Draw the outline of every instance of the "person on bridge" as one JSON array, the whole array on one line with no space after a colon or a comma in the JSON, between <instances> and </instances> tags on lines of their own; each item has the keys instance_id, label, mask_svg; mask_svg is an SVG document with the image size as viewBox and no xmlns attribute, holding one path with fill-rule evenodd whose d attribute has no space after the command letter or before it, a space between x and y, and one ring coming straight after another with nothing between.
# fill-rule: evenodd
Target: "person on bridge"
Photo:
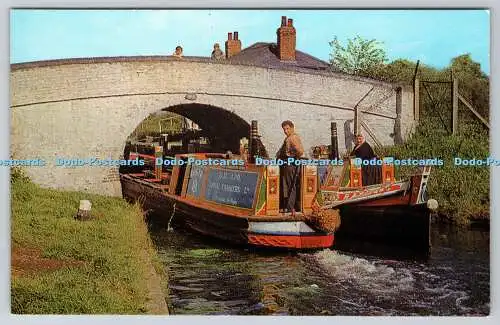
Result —
<instances>
[{"instance_id":1,"label":"person on bridge","mask_svg":"<svg viewBox=\"0 0 500 325\"><path fill-rule=\"evenodd\" d=\"M176 46L175 50L173 54L173 56L180 58L184 57L183 56L183 48L180 46Z\"/></svg>"},{"instance_id":2,"label":"person on bridge","mask_svg":"<svg viewBox=\"0 0 500 325\"><path fill-rule=\"evenodd\" d=\"M220 45L217 43L215 43L214 46L214 48L212 52L211 57L214 60L218 60L216 61L224 60L224 52L220 49Z\"/></svg>"},{"instance_id":3,"label":"person on bridge","mask_svg":"<svg viewBox=\"0 0 500 325\"><path fill-rule=\"evenodd\" d=\"M298 195L300 192L300 166L286 163L282 166L280 166L280 209L286 212L290 212L295 216L295 212L300 210L300 199L298 199ZM281 125L284 133L286 137L281 148L280 149L277 154L277 158L282 159L286 161L290 158L298 159L302 157L304 153L303 146L300 137L296 134L293 122L286 120Z\"/></svg>"},{"instance_id":4,"label":"person on bridge","mask_svg":"<svg viewBox=\"0 0 500 325\"><path fill-rule=\"evenodd\" d=\"M374 152L372 148L365 140L364 136L361 134L357 134L356 139L356 145L350 155L363 160L370 160L377 157ZM362 185L365 186L380 183L381 179L381 167L377 165L366 165L362 164Z\"/></svg>"}]
</instances>

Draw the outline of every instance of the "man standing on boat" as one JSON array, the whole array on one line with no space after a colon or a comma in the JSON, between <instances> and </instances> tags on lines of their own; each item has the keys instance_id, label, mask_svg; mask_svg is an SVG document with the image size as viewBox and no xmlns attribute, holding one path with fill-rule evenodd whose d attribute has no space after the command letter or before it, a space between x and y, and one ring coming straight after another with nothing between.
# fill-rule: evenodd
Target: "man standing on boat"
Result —
<instances>
[{"instance_id":1,"label":"man standing on boat","mask_svg":"<svg viewBox=\"0 0 500 325\"><path fill-rule=\"evenodd\" d=\"M377 157L374 152L370 145L366 142L364 137L361 133L356 136L356 145L350 155L363 160L370 160ZM365 186L380 183L381 179L381 170L380 166L376 165L368 165L362 164L362 185Z\"/></svg>"},{"instance_id":2,"label":"man standing on boat","mask_svg":"<svg viewBox=\"0 0 500 325\"><path fill-rule=\"evenodd\" d=\"M281 187L280 196L281 200L280 205L280 209L284 209L294 215L296 211L300 210L300 202L297 195L300 193L300 166L296 166L294 163L288 164L288 158L300 159L303 156L304 152L303 146L300 137L295 132L293 121L285 120L281 125L286 136L283 144L277 154L277 158L282 159L287 163L280 167L280 179Z\"/></svg>"}]
</instances>

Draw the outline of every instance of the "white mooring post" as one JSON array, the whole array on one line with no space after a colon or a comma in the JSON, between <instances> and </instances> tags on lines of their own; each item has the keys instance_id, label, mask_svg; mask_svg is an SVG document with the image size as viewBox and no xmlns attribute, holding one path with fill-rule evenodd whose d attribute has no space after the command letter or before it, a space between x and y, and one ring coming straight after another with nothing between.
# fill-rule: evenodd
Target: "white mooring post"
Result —
<instances>
[{"instance_id":1,"label":"white mooring post","mask_svg":"<svg viewBox=\"0 0 500 325\"><path fill-rule=\"evenodd\" d=\"M75 217L75 219L82 221L93 219L92 215L91 214L91 202L88 200L80 200L80 205L77 213Z\"/></svg>"}]
</instances>

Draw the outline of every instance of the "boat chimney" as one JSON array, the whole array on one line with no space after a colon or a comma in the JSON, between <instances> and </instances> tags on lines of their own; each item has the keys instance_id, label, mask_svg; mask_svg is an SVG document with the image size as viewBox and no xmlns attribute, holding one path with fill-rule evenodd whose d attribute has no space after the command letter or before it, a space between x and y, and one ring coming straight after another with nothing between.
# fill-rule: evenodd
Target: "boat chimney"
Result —
<instances>
[{"instance_id":1,"label":"boat chimney","mask_svg":"<svg viewBox=\"0 0 500 325\"><path fill-rule=\"evenodd\" d=\"M164 155L166 154L166 150L168 147L168 134L164 133L162 133L160 134L159 145L162 146Z\"/></svg>"},{"instance_id":2,"label":"boat chimney","mask_svg":"<svg viewBox=\"0 0 500 325\"><path fill-rule=\"evenodd\" d=\"M330 159L333 160L338 158L338 141L337 130L337 126L336 122L331 122L331 142Z\"/></svg>"},{"instance_id":3,"label":"boat chimney","mask_svg":"<svg viewBox=\"0 0 500 325\"><path fill-rule=\"evenodd\" d=\"M258 143L259 138L258 133L258 124L257 120L252 120L251 123L250 134L249 149L249 159L250 163L255 163L255 158L260 155Z\"/></svg>"}]
</instances>

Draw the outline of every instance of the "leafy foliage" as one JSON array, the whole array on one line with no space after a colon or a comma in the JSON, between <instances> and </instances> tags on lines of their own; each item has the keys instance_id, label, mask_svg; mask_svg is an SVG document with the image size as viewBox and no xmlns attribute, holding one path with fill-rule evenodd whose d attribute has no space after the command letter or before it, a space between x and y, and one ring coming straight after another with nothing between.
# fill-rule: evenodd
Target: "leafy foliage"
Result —
<instances>
[{"instance_id":1,"label":"leafy foliage","mask_svg":"<svg viewBox=\"0 0 500 325\"><path fill-rule=\"evenodd\" d=\"M467 53L453 58L447 68L439 69L420 63L418 67L416 62L401 58L384 65L386 58L385 51L376 40L365 40L358 36L348 41L346 48L342 46L336 37L330 44L333 49L331 56L332 69L337 68L345 72L399 84L413 85L414 76L420 80L420 121L416 130L403 145L383 148L379 154L403 159L408 158L426 159L431 158L441 158L444 162L444 166L435 167L430 178L429 189L430 196L438 200L440 204L439 212L442 217L460 224L466 224L472 219L480 219L489 218L489 167L454 166L454 157L484 159L489 156L489 131L466 106L459 102L458 131L456 135L451 135L452 105L452 81L454 77L458 81L459 92L486 120L489 115L489 78L481 70L480 64L472 60L471 55ZM401 177L407 177L414 171L407 166L398 170Z\"/></svg>"},{"instance_id":2,"label":"leafy foliage","mask_svg":"<svg viewBox=\"0 0 500 325\"><path fill-rule=\"evenodd\" d=\"M459 157L466 159L485 159L489 156L488 143L488 138L480 136L473 128L463 130L460 134L454 136L437 131L434 123L424 120L419 126L414 134L404 145L384 148L383 156L391 156L402 159L411 158L421 159L436 158L443 160L444 165L433 167L429 183L429 197L438 200L440 206L439 213L442 218L460 224L466 224L472 219L484 219L489 217L489 168L482 166L455 166L454 158ZM398 169L399 177L407 177L414 171L408 167Z\"/></svg>"},{"instance_id":3,"label":"leafy foliage","mask_svg":"<svg viewBox=\"0 0 500 325\"><path fill-rule=\"evenodd\" d=\"M183 117L177 114L169 112L158 112L160 113L150 115L140 123L132 133L131 137L135 139L141 139L147 136L154 136L156 137L163 133L173 134L181 131L183 123Z\"/></svg>"},{"instance_id":4,"label":"leafy foliage","mask_svg":"<svg viewBox=\"0 0 500 325\"><path fill-rule=\"evenodd\" d=\"M440 128L444 128L442 120L447 123L448 130L451 130L451 97L451 84L452 78L457 78L459 87L459 93L472 104L475 108L484 118L488 118L489 114L489 78L481 71L479 63L473 61L470 54L463 54L452 59L449 66L443 69L438 69L422 64L419 65L417 77L421 82L421 94L420 98L421 102L421 115L425 117L431 117L436 120L440 124ZM398 59L380 67L366 76L385 81L401 83L411 85L415 71L416 63L405 59ZM467 127L468 123L477 125L476 129L484 128L477 119L463 104L459 103L459 117L460 127ZM439 84L426 83L423 81L430 81L451 82L447 84L443 83Z\"/></svg>"},{"instance_id":5,"label":"leafy foliage","mask_svg":"<svg viewBox=\"0 0 500 325\"><path fill-rule=\"evenodd\" d=\"M384 63L387 59L385 51L381 46L382 43L375 40L376 39L368 40L364 39L358 35L352 39L348 39L347 44L345 47L340 43L337 37L329 43L332 48L330 63L331 63L333 69L337 68L346 73L357 75L367 74L371 73Z\"/></svg>"},{"instance_id":6,"label":"leafy foliage","mask_svg":"<svg viewBox=\"0 0 500 325\"><path fill-rule=\"evenodd\" d=\"M429 185L429 195L440 202L439 212L442 217L460 224L466 224L472 219L480 219L489 218L489 167L475 167L455 166L454 157L484 159L489 156L489 131L463 104L459 103L458 135L451 136L452 100L452 77L457 79L459 84L459 93L468 100L483 117L489 117L489 79L480 69L480 65L472 60L468 53L452 59L449 66L443 69L438 69L421 64L419 66L417 77L420 81L420 122L414 134L403 145L383 149L383 154L403 158L442 158L445 166L435 167L432 172ZM372 72L369 76L390 82L412 84L416 66L416 62L402 59L398 59ZM407 176L412 172L408 167L399 170L401 176ZM428 83L424 81L437 81L449 83Z\"/></svg>"},{"instance_id":7,"label":"leafy foliage","mask_svg":"<svg viewBox=\"0 0 500 325\"><path fill-rule=\"evenodd\" d=\"M481 71L479 63L473 61L470 54L464 54L452 59L450 67L445 70L452 71L455 78L459 79L459 91L478 111L483 117L487 118L489 115L489 78Z\"/></svg>"}]
</instances>

